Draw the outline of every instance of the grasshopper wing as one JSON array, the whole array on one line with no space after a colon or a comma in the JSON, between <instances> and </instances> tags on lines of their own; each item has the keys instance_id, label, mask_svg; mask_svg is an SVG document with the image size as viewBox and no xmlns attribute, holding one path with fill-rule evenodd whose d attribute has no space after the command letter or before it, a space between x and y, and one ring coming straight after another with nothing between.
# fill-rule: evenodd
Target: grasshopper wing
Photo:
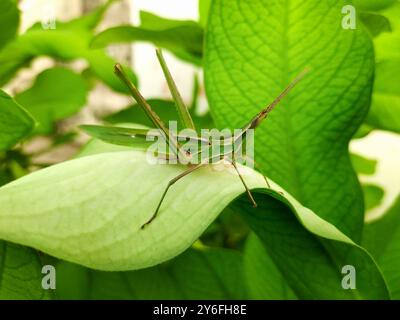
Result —
<instances>
[{"instance_id":1,"label":"grasshopper wing","mask_svg":"<svg viewBox=\"0 0 400 320\"><path fill-rule=\"evenodd\" d=\"M80 128L86 133L94 138L101 140L105 142L117 145L132 147L138 149L146 149L154 143L154 139L150 139L152 140L147 142L146 137L160 137L162 133L155 129L131 128L118 127L95 125L81 125Z\"/></svg>"}]
</instances>

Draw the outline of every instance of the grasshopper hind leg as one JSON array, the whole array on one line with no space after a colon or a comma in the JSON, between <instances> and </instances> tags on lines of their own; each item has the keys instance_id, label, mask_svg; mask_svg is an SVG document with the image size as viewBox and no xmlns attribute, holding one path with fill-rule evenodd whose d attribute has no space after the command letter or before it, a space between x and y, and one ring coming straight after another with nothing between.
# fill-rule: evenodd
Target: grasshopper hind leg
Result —
<instances>
[{"instance_id":1,"label":"grasshopper hind leg","mask_svg":"<svg viewBox=\"0 0 400 320\"><path fill-rule=\"evenodd\" d=\"M168 184L162 195L162 196L155 211L151 217L146 223L142 225L141 229L143 229L147 226L156 218L158 214L162 204L171 186L173 185L182 178L200 168L206 164L207 163L199 163L199 164L191 166L185 171L180 174L168 182Z\"/></svg>"},{"instance_id":2,"label":"grasshopper hind leg","mask_svg":"<svg viewBox=\"0 0 400 320\"><path fill-rule=\"evenodd\" d=\"M260 172L262 175L266 183L268 189L271 189L271 187L267 178L267 177Z\"/></svg>"},{"instance_id":3,"label":"grasshopper hind leg","mask_svg":"<svg viewBox=\"0 0 400 320\"><path fill-rule=\"evenodd\" d=\"M268 189L271 189L271 186L267 178L262 172L260 167L255 161L255 160L248 157L245 157L246 161L251 162L251 163L256 170L262 175L266 183Z\"/></svg>"},{"instance_id":4,"label":"grasshopper hind leg","mask_svg":"<svg viewBox=\"0 0 400 320\"><path fill-rule=\"evenodd\" d=\"M233 159L231 162L237 173L241 181L245 188L247 194L251 203L255 209L257 206L257 204L251 192L246 183L237 166L235 161Z\"/></svg>"}]
</instances>

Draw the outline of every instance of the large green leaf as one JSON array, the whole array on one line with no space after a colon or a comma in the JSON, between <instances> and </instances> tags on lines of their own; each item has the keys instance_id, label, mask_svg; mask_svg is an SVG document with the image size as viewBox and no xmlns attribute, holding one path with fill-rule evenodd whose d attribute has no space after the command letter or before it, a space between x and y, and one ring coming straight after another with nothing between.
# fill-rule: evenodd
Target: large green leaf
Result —
<instances>
[{"instance_id":1,"label":"large green leaf","mask_svg":"<svg viewBox=\"0 0 400 320\"><path fill-rule=\"evenodd\" d=\"M19 105L8 95L0 89L0 152L11 148L19 141L31 133L35 125L33 118Z\"/></svg>"},{"instance_id":2,"label":"large green leaf","mask_svg":"<svg viewBox=\"0 0 400 320\"><path fill-rule=\"evenodd\" d=\"M296 296L302 299L388 299L387 290L379 272L376 274L376 265L372 265L368 262L371 258L365 251L355 250L341 242L328 241L320 236L327 231L325 227L316 221L310 222L307 217L299 215L297 220L288 207L278 200L272 201L263 201L257 193L256 200L260 206L259 210L252 210L243 198L241 202L235 203L242 212L245 220L262 241L269 256L277 267L279 272L293 291ZM341 273L342 268L349 265L356 269L356 290L345 290L341 284L345 275ZM306 231L302 224L309 230L313 230L312 234Z\"/></svg>"},{"instance_id":3,"label":"large green leaf","mask_svg":"<svg viewBox=\"0 0 400 320\"><path fill-rule=\"evenodd\" d=\"M57 296L61 299L184 299L243 299L247 297L246 290L244 285L242 265L242 255L238 252L222 249L209 249L195 250L191 249L171 261L149 269L127 272L102 272L89 269L63 261L57 265Z\"/></svg>"},{"instance_id":4,"label":"large green leaf","mask_svg":"<svg viewBox=\"0 0 400 320\"><path fill-rule=\"evenodd\" d=\"M185 169L179 165L150 165L146 153L134 151L122 151L83 157L38 171L0 188L0 238L14 242L29 245L56 257L97 269L114 271L138 269L152 266L175 257L191 245L204 231L224 208L245 191L234 170L221 170L222 166L208 166L184 178L173 187L163 203L159 216L146 228L140 229L152 214L168 181ZM285 276L295 280L290 285L299 297L368 298L388 298L385 285L379 272L370 256L335 227L301 205L285 191L271 181L274 190L265 190L265 182L262 176L250 169L243 168L246 181L250 188L258 190L259 209L251 208L246 197L240 204L250 209L248 218L253 215L259 216L259 228L275 230L269 234L281 237L274 246L281 258L290 258L285 271ZM340 282L341 265L352 264L361 272L357 291L342 290ZM287 252L286 243L291 243L290 249L296 248L296 254ZM316 237L326 238L325 248L321 246ZM266 210L265 206L273 206L275 211ZM302 241L303 246L292 246L298 241ZM301 279L295 276L301 271ZM271 195L280 200L272 200ZM264 237L266 233L257 231ZM325 282L325 277L333 278ZM334 262L327 257L334 257Z\"/></svg>"},{"instance_id":5,"label":"large green leaf","mask_svg":"<svg viewBox=\"0 0 400 320\"><path fill-rule=\"evenodd\" d=\"M212 5L206 35L205 64L205 77L207 93L213 117L219 127L239 128L276 97L291 80L306 67L310 67L311 71L271 114L269 119L255 132L255 153L264 173L279 183L305 205L314 210L318 215L334 224L346 234L357 240L361 234L364 213L361 190L356 176L351 166L348 151L348 142L362 122L368 110L374 63L373 51L370 38L362 27L352 30L346 30L341 27L341 9L345 2L333 0L322 1L314 0L301 2L270 0L215 0Z\"/></svg>"},{"instance_id":6,"label":"large green leaf","mask_svg":"<svg viewBox=\"0 0 400 320\"><path fill-rule=\"evenodd\" d=\"M52 131L54 122L72 115L80 110L86 104L87 86L83 78L69 69L57 67L45 71L38 75L35 82L32 87L16 95L15 100L22 105L26 107L28 111L32 114L39 123L37 130L40 133L48 133Z\"/></svg>"},{"instance_id":7,"label":"large green leaf","mask_svg":"<svg viewBox=\"0 0 400 320\"><path fill-rule=\"evenodd\" d=\"M366 224L363 236L363 244L371 253L377 261L384 275L390 290L393 299L400 299L400 227L400 198L398 198L393 205L383 217L373 222Z\"/></svg>"},{"instance_id":8,"label":"large green leaf","mask_svg":"<svg viewBox=\"0 0 400 320\"><path fill-rule=\"evenodd\" d=\"M123 43L137 41L143 41L152 43L155 45L169 50L181 58L188 60L195 63L200 64L201 62L203 42L203 30L199 24L193 21L174 20L162 18L147 12L141 12L141 26L137 27L133 26L119 26L108 29L102 32L95 37L92 42L92 47L97 48L101 48L114 43Z\"/></svg>"},{"instance_id":9,"label":"large green leaf","mask_svg":"<svg viewBox=\"0 0 400 320\"><path fill-rule=\"evenodd\" d=\"M0 25L2 26L2 30L0 34L0 50L5 44L11 40L16 36L19 24L19 11L15 0L4 0L0 2Z\"/></svg>"},{"instance_id":10,"label":"large green leaf","mask_svg":"<svg viewBox=\"0 0 400 320\"><path fill-rule=\"evenodd\" d=\"M0 300L7 299L7 300L24 299L44 299L49 297L49 295L41 286L43 276L41 272L42 267L37 254L34 250L17 245L0 241Z\"/></svg>"}]
</instances>

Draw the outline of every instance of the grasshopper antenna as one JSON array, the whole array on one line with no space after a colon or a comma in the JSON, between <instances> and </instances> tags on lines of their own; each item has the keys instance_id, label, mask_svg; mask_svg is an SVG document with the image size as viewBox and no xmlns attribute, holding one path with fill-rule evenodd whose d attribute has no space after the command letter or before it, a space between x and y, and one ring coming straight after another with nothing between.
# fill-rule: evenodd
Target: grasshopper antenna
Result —
<instances>
[{"instance_id":1,"label":"grasshopper antenna","mask_svg":"<svg viewBox=\"0 0 400 320\"><path fill-rule=\"evenodd\" d=\"M304 77L310 70L309 68L306 68L286 87L284 91L282 91L280 95L270 104L258 114L254 117L246 127L248 128L246 129L255 129L267 116L281 101Z\"/></svg>"}]
</instances>

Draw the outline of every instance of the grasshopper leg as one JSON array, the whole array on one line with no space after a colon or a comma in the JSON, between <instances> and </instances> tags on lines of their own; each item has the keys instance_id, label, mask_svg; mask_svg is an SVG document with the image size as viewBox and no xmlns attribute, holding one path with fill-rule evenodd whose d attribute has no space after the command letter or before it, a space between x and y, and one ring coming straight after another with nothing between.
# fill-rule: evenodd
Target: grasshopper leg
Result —
<instances>
[{"instance_id":1,"label":"grasshopper leg","mask_svg":"<svg viewBox=\"0 0 400 320\"><path fill-rule=\"evenodd\" d=\"M245 158L249 160L252 162L252 163L255 169L260 173L261 173L266 183L268 189L272 189L271 188L270 184L267 178L264 174L263 175L259 165L254 161L256 160L251 159L248 157Z\"/></svg>"},{"instance_id":2,"label":"grasshopper leg","mask_svg":"<svg viewBox=\"0 0 400 320\"><path fill-rule=\"evenodd\" d=\"M205 163L200 163L198 164L190 167L185 171L180 174L171 180L169 182L165 190L164 191L159 203L154 213L150 219L143 225L142 225L141 229L143 229L148 225L157 217L159 210L166 195L170 187L173 185L182 178L200 168L205 165L207 164Z\"/></svg>"},{"instance_id":3,"label":"grasshopper leg","mask_svg":"<svg viewBox=\"0 0 400 320\"><path fill-rule=\"evenodd\" d=\"M255 208L257 207L257 204L254 199L250 191L250 190L246 184L243 177L239 171L237 167L236 163L233 159L232 162L231 162L237 173L239 177L245 188L249 198Z\"/></svg>"}]
</instances>

